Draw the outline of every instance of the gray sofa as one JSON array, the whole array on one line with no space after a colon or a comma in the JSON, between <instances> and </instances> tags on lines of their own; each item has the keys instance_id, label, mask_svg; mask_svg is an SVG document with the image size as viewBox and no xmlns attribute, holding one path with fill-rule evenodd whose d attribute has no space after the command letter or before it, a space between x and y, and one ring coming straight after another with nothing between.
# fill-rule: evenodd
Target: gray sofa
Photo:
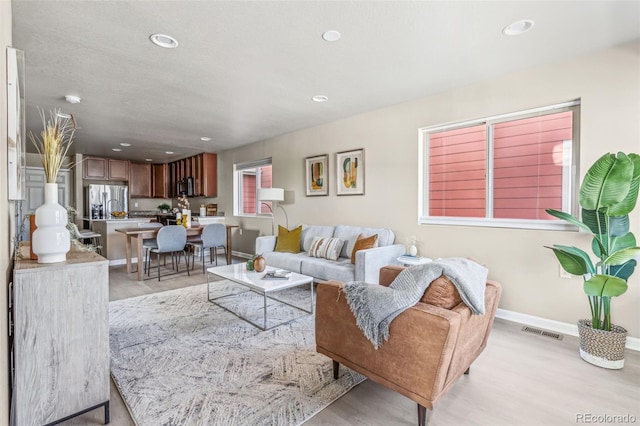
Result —
<instances>
[{"instance_id":1,"label":"gray sofa","mask_svg":"<svg viewBox=\"0 0 640 426\"><path fill-rule=\"evenodd\" d=\"M390 229L380 228L370 228L342 225L334 226L302 225L302 229L300 241L300 253L275 252L276 236L264 236L256 238L255 253L260 254L265 258L268 266L284 269L314 277L315 281L337 280L345 282L352 281L364 281L370 283L378 283L380 267L398 263L397 258L405 252L405 246L400 244L394 244L395 234ZM314 257L310 257L307 253L315 236L322 237L332 237L339 238L345 241L340 256L337 261ZM356 252L355 264L351 264L351 256L356 239L360 233L369 236L375 233L378 237L378 247Z\"/></svg>"}]
</instances>

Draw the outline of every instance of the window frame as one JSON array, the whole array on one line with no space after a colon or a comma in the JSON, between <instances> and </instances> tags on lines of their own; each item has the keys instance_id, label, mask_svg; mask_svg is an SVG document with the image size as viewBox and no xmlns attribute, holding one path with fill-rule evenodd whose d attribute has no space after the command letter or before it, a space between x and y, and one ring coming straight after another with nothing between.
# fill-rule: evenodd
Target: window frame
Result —
<instances>
[{"instance_id":1,"label":"window frame","mask_svg":"<svg viewBox=\"0 0 640 426\"><path fill-rule=\"evenodd\" d=\"M272 157L264 159L234 164L233 167L233 202L234 216L243 217L272 217L269 212L262 212L261 202L257 198L258 189L261 188L260 183L260 168L267 166L273 167ZM243 181L241 178L247 170L254 170L256 178L256 193L255 197L256 207L256 213L245 213L243 207Z\"/></svg>"},{"instance_id":2,"label":"window frame","mask_svg":"<svg viewBox=\"0 0 640 426\"><path fill-rule=\"evenodd\" d=\"M571 101L548 106L464 121L424 127L418 129L418 224L452 225L544 230L578 231L577 227L560 220L526 219L507 219L490 217L493 213L493 200L494 196L493 179L493 126L499 123L569 111L573 112L572 117L571 164L563 169L563 205L562 210L575 216L578 211L579 169L580 127L580 99ZM485 204L486 214L484 218L473 217L429 216L429 134L437 132L464 128L483 124L487 127L485 129L486 135ZM564 141L564 149L567 149L568 141Z\"/></svg>"}]
</instances>

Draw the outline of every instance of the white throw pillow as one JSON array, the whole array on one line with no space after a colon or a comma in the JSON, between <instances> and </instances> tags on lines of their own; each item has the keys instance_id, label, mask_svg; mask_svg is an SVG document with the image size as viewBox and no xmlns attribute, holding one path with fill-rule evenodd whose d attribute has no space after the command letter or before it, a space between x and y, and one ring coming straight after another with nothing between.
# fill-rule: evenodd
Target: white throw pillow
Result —
<instances>
[{"instance_id":1,"label":"white throw pillow","mask_svg":"<svg viewBox=\"0 0 640 426\"><path fill-rule=\"evenodd\" d=\"M312 241L311 246L309 250L308 255L312 257L325 258L331 260L338 260L342 247L344 243L344 240L337 238L332 238L314 237Z\"/></svg>"}]
</instances>

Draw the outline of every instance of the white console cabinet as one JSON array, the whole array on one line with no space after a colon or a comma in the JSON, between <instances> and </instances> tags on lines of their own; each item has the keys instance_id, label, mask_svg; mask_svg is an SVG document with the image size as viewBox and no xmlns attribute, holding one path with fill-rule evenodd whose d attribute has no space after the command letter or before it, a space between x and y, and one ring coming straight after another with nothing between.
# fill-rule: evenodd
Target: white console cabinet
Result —
<instances>
[{"instance_id":1,"label":"white console cabinet","mask_svg":"<svg viewBox=\"0 0 640 426\"><path fill-rule=\"evenodd\" d=\"M22 243L20 257L15 263L12 296L13 329L12 336L12 402L11 419L13 425L46 425L55 424L93 409L104 408L105 424L109 422L109 402L110 388L108 304L108 261L97 253L79 251L72 247L65 262L49 264L41 264L29 259L29 245Z\"/></svg>"}]
</instances>

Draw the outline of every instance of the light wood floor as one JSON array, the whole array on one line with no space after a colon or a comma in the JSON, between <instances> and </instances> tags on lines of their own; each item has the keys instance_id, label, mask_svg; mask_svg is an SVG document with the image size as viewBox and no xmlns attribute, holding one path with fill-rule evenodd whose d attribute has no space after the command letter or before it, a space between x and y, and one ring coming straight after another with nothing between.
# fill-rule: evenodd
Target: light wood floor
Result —
<instances>
[{"instance_id":1,"label":"light wood floor","mask_svg":"<svg viewBox=\"0 0 640 426\"><path fill-rule=\"evenodd\" d=\"M640 423L640 353L627 350L624 370L606 370L584 362L579 358L577 338L565 335L562 341L521 332L522 324L496 319L488 346L472 366L470 375L462 377L438 403L429 418L429 426L463 426L574 425L583 423L614 424L613 418L588 421L588 416L633 416L627 423ZM416 403L367 379L308 421L304 426L334 425L339 426L354 425L381 426L417 424ZM110 267L110 299L115 300L205 283L207 278L200 272L188 277L184 274L166 278L161 281L149 280L139 283L133 278L135 274L127 275L124 266ZM111 384L111 425L118 426L134 425L115 385ZM63 423L67 425L100 425L103 420L103 410L99 409Z\"/></svg>"}]
</instances>

